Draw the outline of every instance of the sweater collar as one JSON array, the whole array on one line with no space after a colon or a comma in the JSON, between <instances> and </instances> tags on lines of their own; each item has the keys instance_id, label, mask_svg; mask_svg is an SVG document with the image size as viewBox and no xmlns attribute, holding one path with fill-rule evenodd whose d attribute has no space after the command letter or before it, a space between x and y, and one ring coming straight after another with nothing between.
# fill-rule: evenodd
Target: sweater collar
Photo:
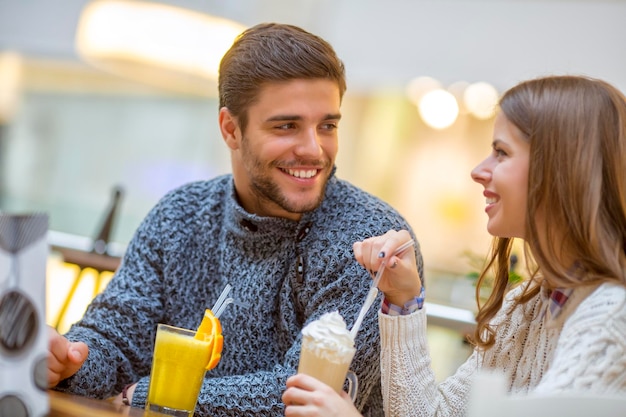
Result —
<instances>
[{"instance_id":1,"label":"sweater collar","mask_svg":"<svg viewBox=\"0 0 626 417\"><path fill-rule=\"evenodd\" d=\"M586 297L597 288L597 285L584 285L568 288L558 288L550 290L544 281L540 293L546 304L547 304L542 314L545 316L547 322L550 327L562 325ZM576 277L582 281L584 270L578 262L575 262L567 273Z\"/></svg>"},{"instance_id":2,"label":"sweater collar","mask_svg":"<svg viewBox=\"0 0 626 417\"><path fill-rule=\"evenodd\" d=\"M230 185L230 190L225 202L226 226L232 232L248 239L258 239L262 240L270 237L274 239L289 238L295 238L302 233L302 229L310 227L320 207L310 212L305 212L297 222L289 219L278 217L267 217L247 212L239 203L235 192L234 179L231 178ZM332 177L326 187L330 186L333 179Z\"/></svg>"}]
</instances>

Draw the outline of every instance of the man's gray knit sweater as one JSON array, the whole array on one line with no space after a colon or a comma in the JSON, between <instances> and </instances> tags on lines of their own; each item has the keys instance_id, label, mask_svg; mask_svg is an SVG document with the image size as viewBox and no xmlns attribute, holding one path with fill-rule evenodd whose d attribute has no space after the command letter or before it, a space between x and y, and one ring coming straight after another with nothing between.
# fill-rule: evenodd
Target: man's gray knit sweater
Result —
<instances>
[{"instance_id":1,"label":"man's gray knit sweater","mask_svg":"<svg viewBox=\"0 0 626 417\"><path fill-rule=\"evenodd\" d=\"M327 312L338 310L351 328L371 284L370 275L353 258L352 243L394 229L411 229L403 217L387 204L333 175L329 181L324 201L316 210L304 214L299 222L279 218L261 217L248 213L237 203L232 175L225 175L209 181L191 183L169 193L148 214L130 242L119 269L105 291L92 302L84 316L66 335L69 340L86 342L90 349L88 359L77 374L61 382L57 389L87 396L105 398L119 393L126 384L138 381L132 400L132 406L143 407L146 402L153 345L158 322L194 330L201 321L205 310L213 305L228 282L233 286L230 296L251 306L247 309L230 304L220 318L223 327L224 347L219 365L207 373L199 398L195 416L283 416L282 396L287 378L297 372L302 326ZM380 344L376 310L372 308L366 316L356 340L357 352L351 366L360 379L356 406L367 416L382 416L379 355ZM415 248L421 271L422 259L417 244Z\"/></svg>"}]
</instances>

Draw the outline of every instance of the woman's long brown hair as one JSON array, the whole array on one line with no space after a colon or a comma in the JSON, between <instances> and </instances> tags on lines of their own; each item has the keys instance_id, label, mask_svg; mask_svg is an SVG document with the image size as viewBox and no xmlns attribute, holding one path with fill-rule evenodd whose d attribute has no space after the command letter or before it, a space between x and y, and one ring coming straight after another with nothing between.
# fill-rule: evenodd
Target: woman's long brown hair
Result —
<instances>
[{"instance_id":1,"label":"woman's long brown hair","mask_svg":"<svg viewBox=\"0 0 626 417\"><path fill-rule=\"evenodd\" d=\"M626 99L620 91L603 81L585 77L569 76L553 76L523 82L507 91L500 100L500 110L509 121L517 127L530 146L528 192L525 228L525 255L528 265L534 265L528 273L530 282L516 300L516 304L525 303L536 295L541 284L550 289L599 284L608 281L626 285ZM471 340L478 348L488 348L494 344L496 331L489 323L502 307L504 298L509 288L509 262L513 239L495 237L487 266L479 278L476 295L477 299L486 277L493 272L495 277L491 294L484 305L479 306L476 330ZM583 275L569 272L574 261Z\"/></svg>"}]
</instances>

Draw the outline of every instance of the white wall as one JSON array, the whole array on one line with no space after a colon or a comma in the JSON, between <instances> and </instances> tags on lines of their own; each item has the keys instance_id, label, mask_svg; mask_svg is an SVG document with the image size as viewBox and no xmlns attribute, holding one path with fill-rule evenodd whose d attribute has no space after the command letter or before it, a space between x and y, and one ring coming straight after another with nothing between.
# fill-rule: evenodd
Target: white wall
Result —
<instances>
[{"instance_id":1,"label":"white wall","mask_svg":"<svg viewBox=\"0 0 626 417\"><path fill-rule=\"evenodd\" d=\"M390 88L400 89L413 77L424 75L435 77L447 85L459 80L474 81L489 81L502 91L522 79L550 73L581 73L605 79L626 91L626 0L612 0L327 0L172 0L166 2L224 16L249 25L264 21L277 21L296 24L323 36L334 45L348 68L349 88L354 91L367 91ZM17 49L29 55L75 59L73 40L75 25L85 0L0 0L0 49Z\"/></svg>"}]
</instances>

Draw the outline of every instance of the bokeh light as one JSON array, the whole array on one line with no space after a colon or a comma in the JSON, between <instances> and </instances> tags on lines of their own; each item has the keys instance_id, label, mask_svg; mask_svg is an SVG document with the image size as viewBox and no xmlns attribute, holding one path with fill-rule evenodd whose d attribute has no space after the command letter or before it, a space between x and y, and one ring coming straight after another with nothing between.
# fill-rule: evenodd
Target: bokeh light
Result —
<instances>
[{"instance_id":1,"label":"bokeh light","mask_svg":"<svg viewBox=\"0 0 626 417\"><path fill-rule=\"evenodd\" d=\"M459 113L459 107L455 98L451 93L442 89L438 89L426 93L421 99L418 106L418 110L420 115L426 124L431 127L437 129L443 129L452 125L455 121Z\"/></svg>"},{"instance_id":2,"label":"bokeh light","mask_svg":"<svg viewBox=\"0 0 626 417\"><path fill-rule=\"evenodd\" d=\"M465 106L472 115L479 119L484 120L491 118L495 113L496 108L499 98L498 91L490 84L486 82L476 82L467 87L463 95L463 101Z\"/></svg>"}]
</instances>

